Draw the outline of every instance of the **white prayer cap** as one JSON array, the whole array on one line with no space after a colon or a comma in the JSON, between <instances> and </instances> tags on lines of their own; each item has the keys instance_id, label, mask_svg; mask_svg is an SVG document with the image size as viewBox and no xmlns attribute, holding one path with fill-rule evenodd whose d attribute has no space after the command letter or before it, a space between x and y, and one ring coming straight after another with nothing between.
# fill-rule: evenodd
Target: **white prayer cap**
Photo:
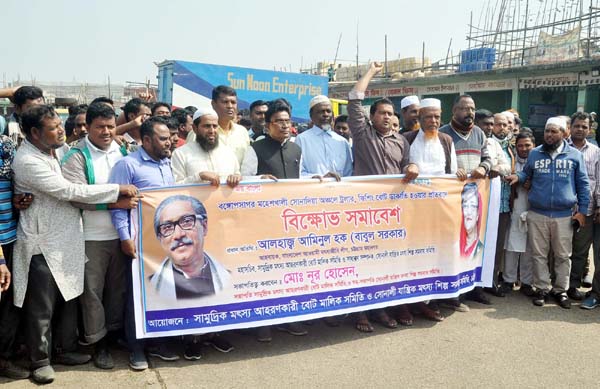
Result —
<instances>
[{"instance_id":1,"label":"white prayer cap","mask_svg":"<svg viewBox=\"0 0 600 389\"><path fill-rule=\"evenodd\" d=\"M421 109L426 108L437 108L441 109L441 102L439 99L433 98L426 98L420 101L420 107Z\"/></svg>"},{"instance_id":2,"label":"white prayer cap","mask_svg":"<svg viewBox=\"0 0 600 389\"><path fill-rule=\"evenodd\" d=\"M507 119L512 120L514 123L515 119L515 116L513 112L509 111L504 111L500 113L507 117Z\"/></svg>"},{"instance_id":3,"label":"white prayer cap","mask_svg":"<svg viewBox=\"0 0 600 389\"><path fill-rule=\"evenodd\" d=\"M417 96L413 95L405 97L401 100L401 109L414 104L419 105L419 99Z\"/></svg>"},{"instance_id":4,"label":"white prayer cap","mask_svg":"<svg viewBox=\"0 0 600 389\"><path fill-rule=\"evenodd\" d=\"M217 117L218 117L218 115L215 110L211 107L207 106L200 106L193 115L193 122L194 122L199 118L206 115L211 115Z\"/></svg>"},{"instance_id":5,"label":"white prayer cap","mask_svg":"<svg viewBox=\"0 0 600 389\"><path fill-rule=\"evenodd\" d=\"M567 125L567 124L566 120L560 117L552 117L547 120L545 127L546 128L550 125L555 125L559 127L564 131L566 131Z\"/></svg>"},{"instance_id":6,"label":"white prayer cap","mask_svg":"<svg viewBox=\"0 0 600 389\"><path fill-rule=\"evenodd\" d=\"M331 104L331 102L329 98L327 96L323 95L317 95L310 100L309 105L309 109L312 109L315 105L323 103L327 103Z\"/></svg>"}]
</instances>

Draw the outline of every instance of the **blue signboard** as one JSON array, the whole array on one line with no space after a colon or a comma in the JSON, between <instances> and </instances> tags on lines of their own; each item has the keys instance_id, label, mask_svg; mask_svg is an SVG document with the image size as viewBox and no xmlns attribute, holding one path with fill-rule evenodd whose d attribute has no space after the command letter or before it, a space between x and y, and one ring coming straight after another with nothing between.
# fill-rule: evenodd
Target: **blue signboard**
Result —
<instances>
[{"instance_id":1,"label":"blue signboard","mask_svg":"<svg viewBox=\"0 0 600 389\"><path fill-rule=\"evenodd\" d=\"M226 85L236 89L239 110L247 108L254 100L273 100L279 98L285 98L292 106L292 120L300 122L309 121L309 102L315 95L327 95L328 89L328 77L292 73L217 65L180 61L172 61L172 105L180 107L191 105L195 106L209 104L213 88L219 85Z\"/></svg>"}]
</instances>

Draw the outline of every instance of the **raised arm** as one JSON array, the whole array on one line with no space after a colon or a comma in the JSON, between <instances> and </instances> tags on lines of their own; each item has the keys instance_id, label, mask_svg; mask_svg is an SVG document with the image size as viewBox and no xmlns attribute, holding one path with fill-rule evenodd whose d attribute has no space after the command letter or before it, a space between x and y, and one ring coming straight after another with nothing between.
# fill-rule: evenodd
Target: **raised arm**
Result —
<instances>
[{"instance_id":1,"label":"raised arm","mask_svg":"<svg viewBox=\"0 0 600 389\"><path fill-rule=\"evenodd\" d=\"M362 132L366 129L368 122L361 103L365 96L365 93L372 78L380 72L384 67L380 64L373 61L370 66L369 70L359 79L349 94L349 101L347 109L348 111L348 125L351 131L353 138L359 138Z\"/></svg>"}]
</instances>

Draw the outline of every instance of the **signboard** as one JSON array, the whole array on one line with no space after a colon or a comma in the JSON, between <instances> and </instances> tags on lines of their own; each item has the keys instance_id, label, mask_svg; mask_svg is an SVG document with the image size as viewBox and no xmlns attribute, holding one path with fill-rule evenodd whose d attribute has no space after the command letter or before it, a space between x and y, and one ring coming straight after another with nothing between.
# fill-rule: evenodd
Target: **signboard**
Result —
<instances>
[{"instance_id":1,"label":"signboard","mask_svg":"<svg viewBox=\"0 0 600 389\"><path fill-rule=\"evenodd\" d=\"M328 77L292 73L209 64L179 61L173 61L172 79L172 105L179 107L205 105L210 104L213 88L219 85L230 86L236 90L238 99L238 109L248 108L251 103L256 100L273 100L279 98L285 98L292 106L292 117L294 121L305 122L309 120L309 102L315 95L328 95Z\"/></svg>"}]
</instances>

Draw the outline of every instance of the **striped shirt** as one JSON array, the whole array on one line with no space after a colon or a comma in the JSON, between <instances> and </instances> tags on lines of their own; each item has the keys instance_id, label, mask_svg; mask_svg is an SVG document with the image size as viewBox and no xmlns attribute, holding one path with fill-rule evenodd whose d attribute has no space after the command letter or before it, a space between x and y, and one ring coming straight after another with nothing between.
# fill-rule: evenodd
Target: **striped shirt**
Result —
<instances>
[{"instance_id":1,"label":"striped shirt","mask_svg":"<svg viewBox=\"0 0 600 389\"><path fill-rule=\"evenodd\" d=\"M596 207L600 206L600 148L585 140L584 139L584 144L581 148L577 148L574 144L570 144L577 149L583 154L583 158L585 163L591 190L589 207L586 214L587 216L591 216L595 208Z\"/></svg>"},{"instance_id":2,"label":"striped shirt","mask_svg":"<svg viewBox=\"0 0 600 389\"><path fill-rule=\"evenodd\" d=\"M16 234L17 224L15 215L12 206L12 197L13 193L12 188L12 164L15 154L15 145L8 136L0 135L0 244L3 245L16 241Z\"/></svg>"},{"instance_id":3,"label":"striped shirt","mask_svg":"<svg viewBox=\"0 0 600 389\"><path fill-rule=\"evenodd\" d=\"M0 244L3 245L16 241L16 231L17 225L12 208L12 186L11 181L0 177Z\"/></svg>"},{"instance_id":4,"label":"striped shirt","mask_svg":"<svg viewBox=\"0 0 600 389\"><path fill-rule=\"evenodd\" d=\"M469 175L475 169L481 166L488 172L492 166L489 152L487 146L487 139L484 133L479 127L475 126L472 129L466 136L459 133L452 128L450 124L446 124L439 129L440 132L450 135L453 141L456 153L458 169L463 168Z\"/></svg>"}]
</instances>

